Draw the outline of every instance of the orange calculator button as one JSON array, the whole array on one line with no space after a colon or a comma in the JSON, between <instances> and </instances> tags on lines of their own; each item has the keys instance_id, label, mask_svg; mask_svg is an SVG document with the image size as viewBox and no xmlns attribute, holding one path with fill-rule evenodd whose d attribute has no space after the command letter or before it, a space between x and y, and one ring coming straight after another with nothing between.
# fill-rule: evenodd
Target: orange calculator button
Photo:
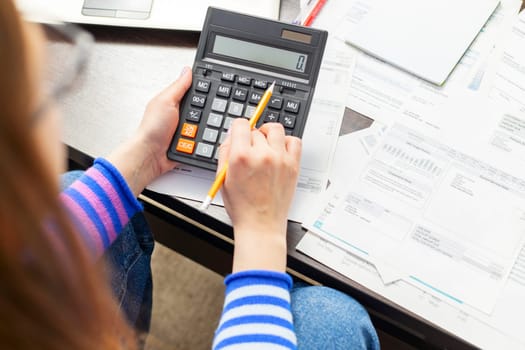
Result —
<instances>
[{"instance_id":1,"label":"orange calculator button","mask_svg":"<svg viewBox=\"0 0 525 350\"><path fill-rule=\"evenodd\" d=\"M178 142L176 148L177 151L189 154L192 154L194 149L195 143L194 141L190 140L182 139L181 137Z\"/></svg>"},{"instance_id":2,"label":"orange calculator button","mask_svg":"<svg viewBox=\"0 0 525 350\"><path fill-rule=\"evenodd\" d=\"M195 138L198 129L198 125L194 124L184 123L182 127L181 134L181 136L183 136L191 138Z\"/></svg>"}]
</instances>

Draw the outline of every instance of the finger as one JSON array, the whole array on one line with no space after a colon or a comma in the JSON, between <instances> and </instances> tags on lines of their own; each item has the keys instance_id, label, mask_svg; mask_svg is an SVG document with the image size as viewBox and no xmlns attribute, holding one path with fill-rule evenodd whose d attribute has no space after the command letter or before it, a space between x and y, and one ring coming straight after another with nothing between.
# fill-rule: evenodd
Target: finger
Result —
<instances>
[{"instance_id":1,"label":"finger","mask_svg":"<svg viewBox=\"0 0 525 350\"><path fill-rule=\"evenodd\" d=\"M270 147L275 150L283 153L286 149L285 144L285 137L284 128L282 124L278 123L266 123L259 129L261 133L265 136Z\"/></svg>"},{"instance_id":2,"label":"finger","mask_svg":"<svg viewBox=\"0 0 525 350\"><path fill-rule=\"evenodd\" d=\"M231 137L230 132L223 142L219 147L219 157L218 162L217 173L221 170L229 158L230 151L231 145Z\"/></svg>"},{"instance_id":3,"label":"finger","mask_svg":"<svg viewBox=\"0 0 525 350\"><path fill-rule=\"evenodd\" d=\"M168 100L172 101L178 106L180 102L184 95L191 85L192 79L191 69L188 67L184 67L178 79L166 88L160 93L161 96L165 96Z\"/></svg>"},{"instance_id":4,"label":"finger","mask_svg":"<svg viewBox=\"0 0 525 350\"><path fill-rule=\"evenodd\" d=\"M268 142L266 137L264 133L257 129L253 129L251 133L251 142L254 148L258 149L257 152L261 152L263 148L267 148L268 146Z\"/></svg>"},{"instance_id":5,"label":"finger","mask_svg":"<svg viewBox=\"0 0 525 350\"><path fill-rule=\"evenodd\" d=\"M287 152L297 161L300 161L302 149L302 143L301 139L298 138L293 136L286 136L285 138L286 148Z\"/></svg>"},{"instance_id":6,"label":"finger","mask_svg":"<svg viewBox=\"0 0 525 350\"><path fill-rule=\"evenodd\" d=\"M230 157L235 157L246 152L251 146L251 129L248 120L242 118L238 118L233 121L231 126L230 135L231 140L230 153Z\"/></svg>"}]
</instances>

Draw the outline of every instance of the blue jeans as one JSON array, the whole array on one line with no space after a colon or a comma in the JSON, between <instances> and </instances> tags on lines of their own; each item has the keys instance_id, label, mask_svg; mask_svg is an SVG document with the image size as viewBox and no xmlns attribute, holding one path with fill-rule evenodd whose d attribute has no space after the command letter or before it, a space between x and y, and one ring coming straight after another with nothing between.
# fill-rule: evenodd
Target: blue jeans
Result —
<instances>
[{"instance_id":1,"label":"blue jeans","mask_svg":"<svg viewBox=\"0 0 525 350\"><path fill-rule=\"evenodd\" d=\"M380 346L378 336L364 307L351 297L341 292L327 287L312 286L299 282L294 284L291 294L291 304L294 323L298 344L298 349L302 350L319 349L327 350L344 349L350 349L354 350L361 349L379 350Z\"/></svg>"},{"instance_id":2,"label":"blue jeans","mask_svg":"<svg viewBox=\"0 0 525 350\"><path fill-rule=\"evenodd\" d=\"M300 282L295 284L291 292L291 305L295 329L298 341L298 348L302 350L313 349L329 350L334 349L367 349L376 350L380 348L377 334L365 309L356 301L348 295L327 287L314 287ZM140 333L149 331L152 302L152 283L150 263L154 244L154 240L144 217L141 213L137 213L104 255L111 267L111 281L112 287L123 312L127 317L129 321ZM81 170L63 174L61 180L63 188L68 186L81 175Z\"/></svg>"}]
</instances>

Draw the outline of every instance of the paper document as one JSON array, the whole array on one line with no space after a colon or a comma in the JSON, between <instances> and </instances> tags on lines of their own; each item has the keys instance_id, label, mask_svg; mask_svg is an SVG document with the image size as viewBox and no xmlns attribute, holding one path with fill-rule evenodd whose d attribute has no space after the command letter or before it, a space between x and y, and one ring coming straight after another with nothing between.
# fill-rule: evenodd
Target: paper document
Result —
<instances>
[{"instance_id":1,"label":"paper document","mask_svg":"<svg viewBox=\"0 0 525 350\"><path fill-rule=\"evenodd\" d=\"M403 280L385 285L372 264L311 233L307 232L296 248L300 251L360 284L447 331L452 333L479 348L490 350L513 349L525 349L525 332L523 332L523 316L521 310L525 310L525 247L521 252L511 272L492 314L488 315L474 308L464 305L460 308L439 297Z\"/></svg>"},{"instance_id":2,"label":"paper document","mask_svg":"<svg viewBox=\"0 0 525 350\"><path fill-rule=\"evenodd\" d=\"M448 103L449 97L464 93L484 95L488 94L489 87L486 81L491 79L491 74L485 73L489 68L487 66L495 44L499 41L503 32L509 27L519 8L521 0L503 0L456 67L444 86L440 87L428 83L379 60L362 53L358 53L351 84L350 95L345 104L350 108L389 125L395 120L437 138L448 132L444 127L453 124L453 120L447 120L447 115L438 115L428 112ZM361 0L331 0L325 7L314 24L317 27L328 30L335 37L342 41L354 21L359 18Z\"/></svg>"},{"instance_id":3,"label":"paper document","mask_svg":"<svg viewBox=\"0 0 525 350\"><path fill-rule=\"evenodd\" d=\"M354 16L345 38L347 42L368 53L423 79L439 85L443 84L499 3L499 0L464 0L460 1L405 0L392 1L376 0L358 1L359 11Z\"/></svg>"},{"instance_id":4,"label":"paper document","mask_svg":"<svg viewBox=\"0 0 525 350\"><path fill-rule=\"evenodd\" d=\"M525 228L525 123L523 90L524 34L523 14L516 20L521 0L502 0L443 86L436 86L363 53L358 52L345 112L362 117L364 127L340 135L330 176L330 187L319 199L320 209L312 208L303 225L310 230L296 248L317 260L478 347L490 349L525 349L525 340L520 311L525 309L525 251L523 247ZM312 26L330 31L332 37L344 41L351 26L363 16L363 7L379 1L330 0Z\"/></svg>"},{"instance_id":5,"label":"paper document","mask_svg":"<svg viewBox=\"0 0 525 350\"><path fill-rule=\"evenodd\" d=\"M397 123L389 130L364 166L356 170L360 164L347 163L351 176L345 176L345 184L334 184L329 191L330 200L319 209L318 216L304 223L306 228L369 262L390 266L402 272L406 281L454 304L471 306L488 313L492 311L525 237L525 182L437 141L428 138Z\"/></svg>"},{"instance_id":6,"label":"paper document","mask_svg":"<svg viewBox=\"0 0 525 350\"><path fill-rule=\"evenodd\" d=\"M490 96L494 102L502 105L502 108L509 110L520 110L525 114L525 16L525 12L522 12L514 23L510 32L503 42L501 55L496 63L496 71Z\"/></svg>"}]
</instances>

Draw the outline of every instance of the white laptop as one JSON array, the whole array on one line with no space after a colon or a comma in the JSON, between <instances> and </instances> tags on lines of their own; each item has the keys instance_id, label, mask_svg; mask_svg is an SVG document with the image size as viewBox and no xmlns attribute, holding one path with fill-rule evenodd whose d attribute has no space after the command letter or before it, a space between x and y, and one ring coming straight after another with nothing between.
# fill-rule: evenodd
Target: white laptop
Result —
<instances>
[{"instance_id":1,"label":"white laptop","mask_svg":"<svg viewBox=\"0 0 525 350\"><path fill-rule=\"evenodd\" d=\"M75 23L119 26L200 31L202 27L208 6L212 6L273 19L278 19L279 15L280 0L197 0L182 1L178 0L16 0L17 5L22 12L33 13L43 13L51 15L56 19Z\"/></svg>"}]
</instances>

